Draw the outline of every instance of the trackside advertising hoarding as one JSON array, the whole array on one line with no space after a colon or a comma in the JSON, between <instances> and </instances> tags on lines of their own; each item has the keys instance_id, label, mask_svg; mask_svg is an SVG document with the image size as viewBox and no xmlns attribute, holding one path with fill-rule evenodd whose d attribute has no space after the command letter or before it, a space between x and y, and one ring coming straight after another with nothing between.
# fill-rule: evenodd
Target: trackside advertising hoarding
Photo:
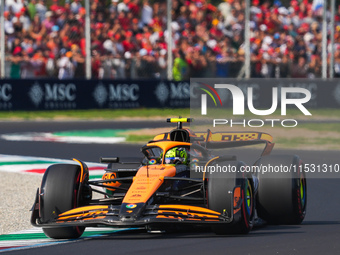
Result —
<instances>
[{"instance_id":1,"label":"trackside advertising hoarding","mask_svg":"<svg viewBox=\"0 0 340 255\"><path fill-rule=\"evenodd\" d=\"M136 80L131 81L123 80L55 80L39 79L41 80L0 80L0 110L4 111L11 110L55 110L78 109L111 109L146 108L187 108L201 102L201 100L206 100L206 109L208 113L215 108L209 108L216 103L220 107L233 109L236 117L243 110L249 110L256 115L265 114L274 110L278 110L283 106L288 108L297 107L301 104L306 110L316 108L340 108L340 80L308 80L301 79L297 80L283 79L259 79L241 80L231 79L217 80L210 85L216 93L207 86L210 79L197 79L191 82L186 81ZM201 93L205 94L205 98L201 98ZM298 100L294 103L294 98ZM239 103L244 100L244 104Z\"/></svg>"},{"instance_id":2,"label":"trackside advertising hoarding","mask_svg":"<svg viewBox=\"0 0 340 255\"><path fill-rule=\"evenodd\" d=\"M182 82L156 81L140 80L142 81L110 80L42 80L0 80L0 110L57 110L80 109L111 109L148 108L161 108L165 107L172 108L190 108L190 86L188 81Z\"/></svg>"}]
</instances>

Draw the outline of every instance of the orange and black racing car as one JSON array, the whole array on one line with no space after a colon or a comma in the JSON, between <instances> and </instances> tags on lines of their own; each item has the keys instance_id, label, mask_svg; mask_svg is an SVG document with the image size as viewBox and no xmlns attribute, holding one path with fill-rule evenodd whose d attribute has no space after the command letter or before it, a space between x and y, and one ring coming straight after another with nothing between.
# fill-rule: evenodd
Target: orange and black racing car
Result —
<instances>
[{"instance_id":1,"label":"orange and black racing car","mask_svg":"<svg viewBox=\"0 0 340 255\"><path fill-rule=\"evenodd\" d=\"M33 226L41 227L47 236L57 239L79 238L87 227L107 226L124 228L131 227L144 228L148 230L166 230L175 226L193 225L210 227L216 234L247 234L258 220L272 224L300 224L303 220L306 212L307 190L304 165L298 156L276 155L269 155L274 145L269 134L257 132L223 132L213 133L209 130L205 132L194 132L188 128L183 128L183 122L190 122L191 118L171 118L166 121L177 123L177 127L169 132L157 135L140 149L143 155L137 162L121 162L119 158L101 158L101 162L108 164L101 180L89 180L89 171L85 163L75 159L75 164L53 164L45 171L40 189L38 189L32 211L31 222ZM218 155L219 149L250 145L264 143L265 147L260 157L251 166L232 155ZM93 192L101 194L99 199L92 199Z\"/></svg>"}]
</instances>

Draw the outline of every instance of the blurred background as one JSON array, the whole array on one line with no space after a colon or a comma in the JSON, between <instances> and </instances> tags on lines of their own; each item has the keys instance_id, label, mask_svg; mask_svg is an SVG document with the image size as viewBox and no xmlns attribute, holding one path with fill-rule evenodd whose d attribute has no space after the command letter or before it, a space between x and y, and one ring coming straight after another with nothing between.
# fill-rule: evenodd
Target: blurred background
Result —
<instances>
[{"instance_id":1,"label":"blurred background","mask_svg":"<svg viewBox=\"0 0 340 255\"><path fill-rule=\"evenodd\" d=\"M212 77L313 78L340 77L340 11L339 0L290 0L230 0L224 1L210 0L101 0L61 0L1 0L1 65L1 78L14 79L37 79L41 78L54 79L165 79L177 81L187 80L191 77Z\"/></svg>"}]
</instances>

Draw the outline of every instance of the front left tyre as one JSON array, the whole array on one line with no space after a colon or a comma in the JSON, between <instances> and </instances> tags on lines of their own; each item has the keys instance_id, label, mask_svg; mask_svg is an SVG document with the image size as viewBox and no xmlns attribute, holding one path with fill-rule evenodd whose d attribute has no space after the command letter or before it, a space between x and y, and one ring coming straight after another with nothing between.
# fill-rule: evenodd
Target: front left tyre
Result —
<instances>
[{"instance_id":1,"label":"front left tyre","mask_svg":"<svg viewBox=\"0 0 340 255\"><path fill-rule=\"evenodd\" d=\"M63 164L57 164L49 167L46 171L42 180L40 200L41 205L40 206L41 221L46 223L57 218L59 214L79 206L79 198L81 170L79 165ZM48 237L56 239L72 239L80 237L83 234L85 227L74 226L76 227L44 227L43 230Z\"/></svg>"}]
</instances>

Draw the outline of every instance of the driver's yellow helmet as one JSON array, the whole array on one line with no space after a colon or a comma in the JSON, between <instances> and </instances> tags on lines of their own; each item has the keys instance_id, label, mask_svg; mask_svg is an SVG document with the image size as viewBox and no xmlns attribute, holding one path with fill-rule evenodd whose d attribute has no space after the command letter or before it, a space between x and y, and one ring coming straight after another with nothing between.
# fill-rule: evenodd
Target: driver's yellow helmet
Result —
<instances>
[{"instance_id":1,"label":"driver's yellow helmet","mask_svg":"<svg viewBox=\"0 0 340 255\"><path fill-rule=\"evenodd\" d=\"M185 149L185 148L178 147L174 147L166 152L165 157L165 164L187 164L188 162L188 155Z\"/></svg>"}]
</instances>

